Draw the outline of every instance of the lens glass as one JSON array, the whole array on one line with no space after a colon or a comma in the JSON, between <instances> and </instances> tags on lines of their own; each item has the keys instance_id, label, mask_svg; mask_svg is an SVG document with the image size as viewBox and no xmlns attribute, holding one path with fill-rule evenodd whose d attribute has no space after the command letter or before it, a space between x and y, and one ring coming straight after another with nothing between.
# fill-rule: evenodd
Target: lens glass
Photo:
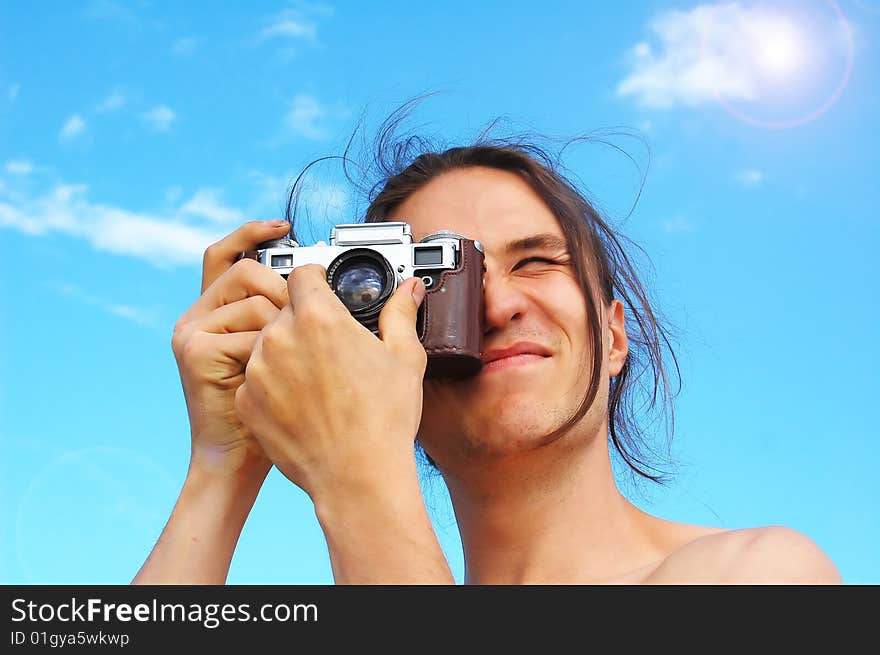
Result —
<instances>
[{"instance_id":1,"label":"lens glass","mask_svg":"<svg viewBox=\"0 0 880 655\"><path fill-rule=\"evenodd\" d=\"M385 276L378 263L364 259L354 259L349 262L346 262L336 276L336 293L350 311L357 311L365 309L380 298L384 289Z\"/></svg>"}]
</instances>

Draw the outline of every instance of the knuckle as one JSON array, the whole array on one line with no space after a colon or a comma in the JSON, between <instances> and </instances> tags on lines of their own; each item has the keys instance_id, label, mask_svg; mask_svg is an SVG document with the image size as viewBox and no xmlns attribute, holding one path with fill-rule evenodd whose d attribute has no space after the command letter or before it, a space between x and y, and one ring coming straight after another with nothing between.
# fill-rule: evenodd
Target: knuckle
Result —
<instances>
[{"instance_id":1,"label":"knuckle","mask_svg":"<svg viewBox=\"0 0 880 655\"><path fill-rule=\"evenodd\" d=\"M297 267L290 274L298 277L309 276L319 274L324 270L320 264L312 263L304 264Z\"/></svg>"},{"instance_id":2,"label":"knuckle","mask_svg":"<svg viewBox=\"0 0 880 655\"><path fill-rule=\"evenodd\" d=\"M191 335L192 330L188 321L187 322L182 316L175 324L173 330L171 340L172 351L177 355L181 355Z\"/></svg>"},{"instance_id":3,"label":"knuckle","mask_svg":"<svg viewBox=\"0 0 880 655\"><path fill-rule=\"evenodd\" d=\"M257 317L259 322L264 326L276 318L280 311L273 302L263 295L256 295L246 299L252 310Z\"/></svg>"},{"instance_id":4,"label":"knuckle","mask_svg":"<svg viewBox=\"0 0 880 655\"><path fill-rule=\"evenodd\" d=\"M182 345L181 352L182 361L186 364L191 365L196 363L203 359L205 354L206 348L205 340L201 333L197 332L193 332L185 340Z\"/></svg>"},{"instance_id":5,"label":"knuckle","mask_svg":"<svg viewBox=\"0 0 880 655\"><path fill-rule=\"evenodd\" d=\"M261 349L270 352L277 352L283 349L285 344L285 335L283 331L278 329L277 325L269 325L262 330L260 337Z\"/></svg>"},{"instance_id":6,"label":"knuckle","mask_svg":"<svg viewBox=\"0 0 880 655\"><path fill-rule=\"evenodd\" d=\"M298 324L305 330L312 332L324 332L329 330L334 324L332 313L318 303L306 303L299 307L295 310L295 314Z\"/></svg>"},{"instance_id":7,"label":"knuckle","mask_svg":"<svg viewBox=\"0 0 880 655\"><path fill-rule=\"evenodd\" d=\"M250 388L247 382L243 382L234 393L233 406L236 413L240 418L248 415L252 407L252 400L250 392Z\"/></svg>"},{"instance_id":8,"label":"knuckle","mask_svg":"<svg viewBox=\"0 0 880 655\"><path fill-rule=\"evenodd\" d=\"M219 251L222 247L219 242L215 242L207 247L204 252L203 257L203 267L206 267L210 264L216 261L220 256Z\"/></svg>"},{"instance_id":9,"label":"knuckle","mask_svg":"<svg viewBox=\"0 0 880 655\"><path fill-rule=\"evenodd\" d=\"M173 345L174 344L181 341L186 329L186 324L181 316L175 323L173 327L171 340Z\"/></svg>"},{"instance_id":10,"label":"knuckle","mask_svg":"<svg viewBox=\"0 0 880 655\"><path fill-rule=\"evenodd\" d=\"M412 348L412 357L413 361L420 369L423 374L427 366L428 356L426 351L420 342L416 341Z\"/></svg>"},{"instance_id":11,"label":"knuckle","mask_svg":"<svg viewBox=\"0 0 880 655\"><path fill-rule=\"evenodd\" d=\"M179 367L192 382L202 383L211 381L211 369L209 365L211 357L211 347L206 333L198 332L193 332L189 339L184 344L177 358Z\"/></svg>"},{"instance_id":12,"label":"knuckle","mask_svg":"<svg viewBox=\"0 0 880 655\"><path fill-rule=\"evenodd\" d=\"M257 261L253 259L245 257L240 259L233 263L231 269L235 271L236 275L245 275L247 276L254 275L264 267Z\"/></svg>"}]
</instances>

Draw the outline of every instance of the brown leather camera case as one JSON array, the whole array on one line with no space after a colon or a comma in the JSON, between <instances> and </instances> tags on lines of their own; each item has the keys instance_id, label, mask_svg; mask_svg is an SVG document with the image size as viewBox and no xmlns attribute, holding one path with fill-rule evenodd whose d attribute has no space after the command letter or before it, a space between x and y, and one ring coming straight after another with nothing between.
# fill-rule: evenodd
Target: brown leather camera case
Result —
<instances>
[{"instance_id":1,"label":"brown leather camera case","mask_svg":"<svg viewBox=\"0 0 880 655\"><path fill-rule=\"evenodd\" d=\"M441 275L440 283L428 290L420 310L420 318L422 322L421 341L428 355L425 379L450 378L461 378L476 374L482 368L481 343L483 331L483 269L484 255L471 240L461 239L461 265L456 271L444 271Z\"/></svg>"}]
</instances>

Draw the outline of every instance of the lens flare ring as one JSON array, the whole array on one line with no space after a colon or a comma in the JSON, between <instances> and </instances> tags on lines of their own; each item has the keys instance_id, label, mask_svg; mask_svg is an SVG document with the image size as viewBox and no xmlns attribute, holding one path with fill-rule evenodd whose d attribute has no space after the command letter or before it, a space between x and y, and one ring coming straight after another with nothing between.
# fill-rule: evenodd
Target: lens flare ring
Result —
<instances>
[{"instance_id":1,"label":"lens flare ring","mask_svg":"<svg viewBox=\"0 0 880 655\"><path fill-rule=\"evenodd\" d=\"M843 72L834 89L818 107L806 113L790 119L780 120L766 120L758 118L733 106L730 102L723 97L717 86L713 92L714 99L726 112L745 123L761 128L781 130L800 126L813 121L825 113L837 102L848 83L852 72L855 56L855 50L853 32L849 22L842 10L835 0L821 0L832 10L841 26L845 43L846 59ZM770 54L779 57L796 57L795 53L782 50L776 51L771 50ZM707 37L704 33L701 49L704 54L708 51ZM774 62L778 64L792 64L789 60Z\"/></svg>"}]
</instances>

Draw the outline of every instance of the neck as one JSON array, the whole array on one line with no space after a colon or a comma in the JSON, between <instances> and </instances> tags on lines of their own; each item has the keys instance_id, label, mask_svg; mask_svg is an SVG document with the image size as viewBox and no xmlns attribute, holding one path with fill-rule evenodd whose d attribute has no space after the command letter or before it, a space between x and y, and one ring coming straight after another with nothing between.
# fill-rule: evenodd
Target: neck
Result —
<instances>
[{"instance_id":1,"label":"neck","mask_svg":"<svg viewBox=\"0 0 880 655\"><path fill-rule=\"evenodd\" d=\"M661 556L661 549L651 530L651 518L621 495L615 484L606 439L596 438L573 447L566 437L539 449L487 461L472 462L452 475L445 473L461 535L465 558L465 584L518 584L598 581L627 574L650 565Z\"/></svg>"}]
</instances>

